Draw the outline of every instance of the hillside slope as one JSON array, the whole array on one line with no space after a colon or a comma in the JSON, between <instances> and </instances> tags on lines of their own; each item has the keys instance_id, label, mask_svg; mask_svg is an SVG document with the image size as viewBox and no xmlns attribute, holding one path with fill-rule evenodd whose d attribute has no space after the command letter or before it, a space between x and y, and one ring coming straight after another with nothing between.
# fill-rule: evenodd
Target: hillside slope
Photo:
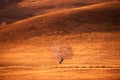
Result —
<instances>
[{"instance_id":1,"label":"hillside slope","mask_svg":"<svg viewBox=\"0 0 120 80\"><path fill-rule=\"evenodd\" d=\"M66 0L68 1L64 0L53 0L55 1L51 0L16 0L18 1L14 0L1 0L0 3L0 8L1 6L0 13L0 24L2 21L6 21L9 25L9 23L12 23L16 21L32 17L40 14L44 14L50 12L61 10L66 9L77 7L84 6L91 4L92 4L108 1L112 1L110 0L86 0L82 1L84 0Z\"/></svg>"},{"instance_id":2,"label":"hillside slope","mask_svg":"<svg viewBox=\"0 0 120 80\"><path fill-rule=\"evenodd\" d=\"M31 37L45 35L54 35L63 34L61 35L68 34L80 33L91 32L112 32L119 31L120 29L120 15L119 17L120 11L120 2L110 2L106 3L102 3L100 4L83 7L70 9L62 11L57 12L55 13L51 13L34 17L17 22L10 25L5 28L1 29L0 32L0 42L8 41L12 41L23 40Z\"/></svg>"},{"instance_id":3,"label":"hillside slope","mask_svg":"<svg viewBox=\"0 0 120 80\"><path fill-rule=\"evenodd\" d=\"M114 1L116 2L112 2L97 4L89 6L68 9L56 12L53 12L46 14L33 17L16 22L9 25L0 29L0 79L3 80L55 80L59 80L63 79L64 80L120 80L120 2ZM62 59L63 60L61 65L60 63ZM86 1L90 1L88 0L83 0ZM100 1L98 0L93 0L96 1Z\"/></svg>"}]
</instances>

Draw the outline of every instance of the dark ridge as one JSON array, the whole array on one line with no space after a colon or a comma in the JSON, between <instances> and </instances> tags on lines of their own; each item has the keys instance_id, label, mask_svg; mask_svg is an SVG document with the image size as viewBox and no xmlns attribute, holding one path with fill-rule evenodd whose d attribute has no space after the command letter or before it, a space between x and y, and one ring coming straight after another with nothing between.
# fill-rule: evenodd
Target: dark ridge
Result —
<instances>
[{"instance_id":1,"label":"dark ridge","mask_svg":"<svg viewBox=\"0 0 120 80\"><path fill-rule=\"evenodd\" d=\"M24 0L0 0L0 9L7 7L11 5L14 5Z\"/></svg>"}]
</instances>

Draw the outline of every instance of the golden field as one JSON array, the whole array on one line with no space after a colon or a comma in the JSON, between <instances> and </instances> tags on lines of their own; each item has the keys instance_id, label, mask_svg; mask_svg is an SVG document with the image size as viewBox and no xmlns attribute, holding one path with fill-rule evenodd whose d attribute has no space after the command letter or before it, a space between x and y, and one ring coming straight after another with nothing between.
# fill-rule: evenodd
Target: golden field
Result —
<instances>
[{"instance_id":1,"label":"golden field","mask_svg":"<svg viewBox=\"0 0 120 80\"><path fill-rule=\"evenodd\" d=\"M55 80L62 80L60 79L67 80L120 80L120 24L120 2L118 1L110 1L112 2L107 2L96 4L89 5L81 7L72 8L63 10L61 10L54 12L50 12L45 14L39 15L29 18L12 23L4 27L0 28L0 80L50 80L48 79ZM58 64L63 56L64 59L62 63L63 64ZM23 4L22 2L21 5Z\"/></svg>"}]
</instances>

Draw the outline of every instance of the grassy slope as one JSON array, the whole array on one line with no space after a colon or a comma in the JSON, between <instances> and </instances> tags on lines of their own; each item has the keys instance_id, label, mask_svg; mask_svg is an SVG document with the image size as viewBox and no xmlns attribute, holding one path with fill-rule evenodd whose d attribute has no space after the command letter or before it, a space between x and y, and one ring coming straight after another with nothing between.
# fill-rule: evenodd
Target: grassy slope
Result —
<instances>
[{"instance_id":1,"label":"grassy slope","mask_svg":"<svg viewBox=\"0 0 120 80\"><path fill-rule=\"evenodd\" d=\"M17 3L19 4L9 6L2 9L0 9L0 14L1 12L0 16L1 18L0 22L5 21L7 21L7 23L11 23L16 21L24 19L35 16L37 15L46 13L51 12L58 10L66 9L74 7L86 5L83 3L81 3L77 0L73 2L73 0L70 0L66 2L67 1L61 1L57 0L53 2L52 0L52 2L48 0L41 0L43 1L39 0L32 1L30 0L22 0L24 1Z\"/></svg>"},{"instance_id":2,"label":"grassy slope","mask_svg":"<svg viewBox=\"0 0 120 80\"><path fill-rule=\"evenodd\" d=\"M119 13L120 15L120 9L119 2L112 2L108 3L104 3L90 6L85 7L75 8L67 10L61 11L55 13L51 13L34 17L27 19L11 24L5 28L1 29L0 32L1 33L0 37L0 42L5 41L14 41L27 39L31 37L45 35L53 35L64 34L79 33L88 32L86 33L93 32L112 32L119 31L120 20L119 17L120 19Z\"/></svg>"},{"instance_id":3,"label":"grassy slope","mask_svg":"<svg viewBox=\"0 0 120 80\"><path fill-rule=\"evenodd\" d=\"M113 48L118 46L119 44L117 43L115 43L119 41L119 25L120 27L119 20L120 6L118 2L112 2L108 3L105 3L94 5L84 7L76 8L71 9L57 12L55 13L51 13L34 17L27 19L11 24L5 28L1 29L0 32L0 43L1 51L8 51L4 49L11 48L18 45L14 43L16 43L16 42L21 44L21 42L26 43L28 40L27 44L31 44L36 45L41 44L39 45L44 45L48 43L61 43L67 40L72 44L73 41L73 44L76 40L76 43L81 41L83 42L83 46L86 42L88 43L91 42L91 44L97 42L103 41L104 42L111 41L116 42L113 44L118 44L118 45L114 45ZM12 44L13 45L8 45L8 44ZM112 43L109 45L113 45ZM88 45L89 48L89 45L87 44L85 45ZM93 50L95 50L94 47ZM55 40L57 41L52 41ZM104 45L107 43L103 44Z\"/></svg>"},{"instance_id":4,"label":"grassy slope","mask_svg":"<svg viewBox=\"0 0 120 80\"><path fill-rule=\"evenodd\" d=\"M83 6L91 4L96 3L107 1L112 1L110 0L101 0L97 1L97 0L92 1L94 0L90 1L86 0L82 1L78 0L67 0L69 1L63 0L57 0L53 1L47 0L33 0L35 1L29 0L21 0L23 1L16 4L11 5L9 6L10 3L6 3L9 5L6 5L6 7L2 9L0 9L0 18L1 18L0 22L5 21L7 21L7 23L11 23L16 21L24 19L35 16L37 15L46 13L56 11L70 8ZM14 4L16 2L13 0Z\"/></svg>"},{"instance_id":5,"label":"grassy slope","mask_svg":"<svg viewBox=\"0 0 120 80\"><path fill-rule=\"evenodd\" d=\"M19 80L23 79L28 80L50 80L48 79L57 80L62 80L60 79L67 80L102 80L119 80L120 78L120 68L119 64L120 66L119 44L120 38L119 25L120 27L119 20L119 13L120 9L119 5L120 3L116 2L111 2L113 3L106 3L89 6L84 7L80 8L75 8L68 10L42 15L23 20L12 24L0 30L0 79L5 80ZM60 59L56 56L57 52L56 47L58 47L64 44L66 48L67 47L71 47L72 49L72 55L64 60L63 64L59 65L58 63ZM73 77L68 77L71 76Z\"/></svg>"}]
</instances>

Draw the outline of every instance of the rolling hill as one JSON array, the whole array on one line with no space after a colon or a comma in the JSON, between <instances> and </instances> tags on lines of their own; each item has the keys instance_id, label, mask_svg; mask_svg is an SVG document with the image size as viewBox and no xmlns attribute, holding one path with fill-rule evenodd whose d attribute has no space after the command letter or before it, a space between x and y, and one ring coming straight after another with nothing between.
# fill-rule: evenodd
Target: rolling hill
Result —
<instances>
[{"instance_id":1,"label":"rolling hill","mask_svg":"<svg viewBox=\"0 0 120 80\"><path fill-rule=\"evenodd\" d=\"M18 1L14 0L1 0L0 3L0 8L1 6L0 13L0 23L4 21L8 22L7 23L7 24L15 22L19 20L20 20L32 17L37 15L44 14L50 12L61 10L72 8L83 6L84 6L97 3L108 1L112 1L110 0L85 0L84 1L82 0L83 1L79 0L55 0L56 1L50 0L16 0Z\"/></svg>"},{"instance_id":2,"label":"rolling hill","mask_svg":"<svg viewBox=\"0 0 120 80\"><path fill-rule=\"evenodd\" d=\"M120 15L119 17L120 11L120 3L118 2L110 2L106 3L96 4L94 5L77 8L70 9L57 12L45 14L43 15L37 16L27 19L19 21L15 23L11 24L5 28L1 29L0 32L1 33L0 37L0 42L8 41L12 41L23 40L36 36L40 36L44 34L45 35L54 35L63 34L61 35L70 34L74 34L95 32L115 32L115 31L119 32L120 28Z\"/></svg>"},{"instance_id":3,"label":"rolling hill","mask_svg":"<svg viewBox=\"0 0 120 80\"><path fill-rule=\"evenodd\" d=\"M86 6L67 9L63 10L59 9L56 12L52 11L48 13L32 17L15 22L4 27L0 28L0 79L3 80L50 80L48 79L55 80L62 80L60 79L67 80L120 80L120 24L120 2L118 1L110 1L112 2L108 2L102 3ZM27 6L23 3L22 3L18 5L23 5ZM62 64L58 64L62 61L60 60L63 60ZM29 6L34 4L35 3L31 3ZM86 1L92 1L90 0L83 0ZM40 0L44 2L46 0ZM95 0L93 1L97 1L99 0Z\"/></svg>"}]
</instances>

